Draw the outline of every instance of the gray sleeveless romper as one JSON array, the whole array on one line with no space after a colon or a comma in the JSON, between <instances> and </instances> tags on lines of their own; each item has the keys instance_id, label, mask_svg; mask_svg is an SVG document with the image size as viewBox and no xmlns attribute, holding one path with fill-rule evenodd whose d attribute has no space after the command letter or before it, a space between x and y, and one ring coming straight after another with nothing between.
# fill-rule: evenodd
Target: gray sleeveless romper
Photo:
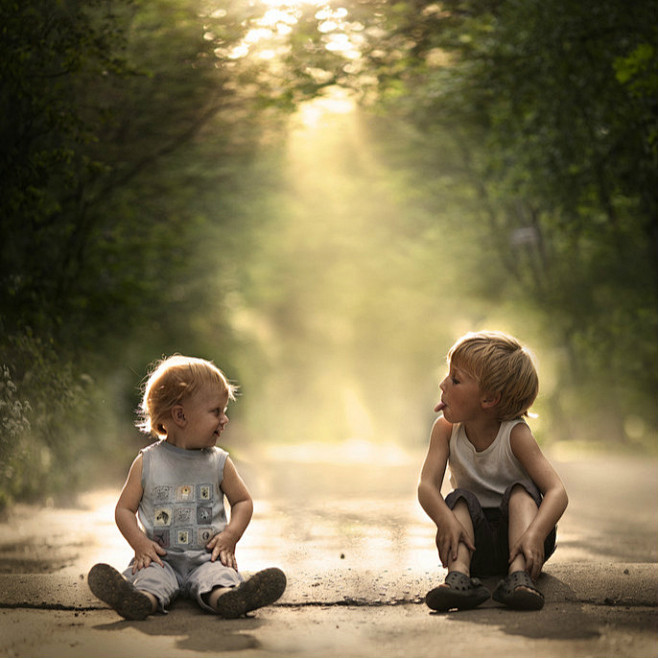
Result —
<instances>
[{"instance_id":1,"label":"gray sleeveless romper","mask_svg":"<svg viewBox=\"0 0 658 658\"><path fill-rule=\"evenodd\" d=\"M138 517L146 535L167 550L167 555L162 557L164 568L156 562L132 575L132 565L123 573L138 589L151 593L158 599L161 611L165 612L170 602L179 594L194 599L205 609L213 611L201 597L217 586L228 587L239 585L244 579L237 571L221 564L219 560L210 562L211 555L205 547L209 540L224 529L227 523L223 493L220 488L224 466L228 453L217 447L199 450L182 449L160 440L141 451L143 461L142 478L143 496L138 509Z\"/></svg>"}]
</instances>

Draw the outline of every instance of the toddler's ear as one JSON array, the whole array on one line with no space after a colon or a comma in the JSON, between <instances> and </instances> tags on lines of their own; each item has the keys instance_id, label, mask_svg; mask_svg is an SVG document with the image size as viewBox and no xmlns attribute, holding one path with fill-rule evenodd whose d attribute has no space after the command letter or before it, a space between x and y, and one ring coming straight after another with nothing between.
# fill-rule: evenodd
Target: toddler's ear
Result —
<instances>
[{"instance_id":1,"label":"toddler's ear","mask_svg":"<svg viewBox=\"0 0 658 658\"><path fill-rule=\"evenodd\" d=\"M172 408L171 412L171 416L175 424L179 426L179 427L183 427L186 423L186 419L183 407L181 405L177 405Z\"/></svg>"}]
</instances>

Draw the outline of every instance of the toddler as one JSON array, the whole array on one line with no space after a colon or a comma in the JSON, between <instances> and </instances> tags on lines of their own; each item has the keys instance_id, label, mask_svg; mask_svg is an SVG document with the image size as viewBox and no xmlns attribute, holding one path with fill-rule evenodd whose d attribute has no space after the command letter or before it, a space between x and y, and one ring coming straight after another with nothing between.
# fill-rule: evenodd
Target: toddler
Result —
<instances>
[{"instance_id":1,"label":"toddler","mask_svg":"<svg viewBox=\"0 0 658 658\"><path fill-rule=\"evenodd\" d=\"M419 503L437 526L436 543L441 561L448 570L445 582L426 595L427 606L438 611L473 608L490 598L515 609L538 610L544 606L544 597L535 584L543 565L555 548L556 524L567 507L567 494L559 477L540 449L523 417L536 398L539 386L536 371L528 352L514 338L498 332L468 333L452 347L448 355L449 373L441 383L441 400L434 410L442 413L433 426L429 449L422 469L418 490ZM476 577L498 575L505 575L492 594ZM440 492L447 464L449 465L453 490L444 500Z\"/></svg>"},{"instance_id":2,"label":"toddler","mask_svg":"<svg viewBox=\"0 0 658 658\"><path fill-rule=\"evenodd\" d=\"M204 609L226 618L237 618L252 610L271 604L283 594L287 583L284 573L276 568L265 569L246 579L237 570L235 547L252 518L253 502L248 490L227 453L215 445L228 422L227 407L229 400L234 400L235 390L215 364L202 359L174 355L160 362L147 380L141 405L140 429L160 439L142 450L133 463L116 506L115 517L117 526L134 551L134 557L123 575L107 564L97 564L90 571L87 581L92 592L126 619L140 620L157 611L166 612L171 601L179 594L192 598ZM225 515L224 496L230 507L230 521Z\"/></svg>"}]
</instances>

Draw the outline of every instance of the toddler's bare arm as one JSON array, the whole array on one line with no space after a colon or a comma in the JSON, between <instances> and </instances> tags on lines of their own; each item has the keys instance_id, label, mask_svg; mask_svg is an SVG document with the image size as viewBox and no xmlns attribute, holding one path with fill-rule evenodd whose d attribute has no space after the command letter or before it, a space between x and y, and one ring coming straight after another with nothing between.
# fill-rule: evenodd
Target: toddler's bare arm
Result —
<instances>
[{"instance_id":1,"label":"toddler's bare arm","mask_svg":"<svg viewBox=\"0 0 658 658\"><path fill-rule=\"evenodd\" d=\"M207 549L212 551L211 561L215 561L218 557L223 565L237 569L237 562L235 556L235 547L249 524L253 513L253 502L250 494L244 482L238 473L232 461L228 457L225 464L221 488L227 498L231 509L229 522L223 531L214 536L207 545Z\"/></svg>"},{"instance_id":2,"label":"toddler's bare arm","mask_svg":"<svg viewBox=\"0 0 658 658\"><path fill-rule=\"evenodd\" d=\"M166 550L153 541L149 539L139 527L136 516L138 507L143 494L141 483L142 469L142 457L140 453L133 463L115 509L115 520L120 531L135 552L135 557L133 565L133 573L140 569L148 567L153 561L164 567L160 556L166 555Z\"/></svg>"}]
</instances>

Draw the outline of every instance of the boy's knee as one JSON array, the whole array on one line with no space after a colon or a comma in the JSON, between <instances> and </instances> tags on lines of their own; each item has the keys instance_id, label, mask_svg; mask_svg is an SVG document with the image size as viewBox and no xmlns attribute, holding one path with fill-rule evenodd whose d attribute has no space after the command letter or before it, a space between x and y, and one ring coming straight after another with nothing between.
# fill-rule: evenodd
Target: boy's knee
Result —
<instances>
[{"instance_id":1,"label":"boy's knee","mask_svg":"<svg viewBox=\"0 0 658 658\"><path fill-rule=\"evenodd\" d=\"M537 504L533 497L522 484L518 483L511 487L509 495L509 505L510 509L519 506L531 506L536 508Z\"/></svg>"},{"instance_id":2,"label":"boy's knee","mask_svg":"<svg viewBox=\"0 0 658 658\"><path fill-rule=\"evenodd\" d=\"M467 505L470 510L475 511L481 509L481 506L477 496L467 489L457 488L450 493L446 498L446 503L450 509L454 509L455 506L460 503Z\"/></svg>"},{"instance_id":3,"label":"boy's knee","mask_svg":"<svg viewBox=\"0 0 658 658\"><path fill-rule=\"evenodd\" d=\"M511 488L510 496L518 496L522 495L524 496L531 497L524 485L520 483L515 483Z\"/></svg>"}]
</instances>

